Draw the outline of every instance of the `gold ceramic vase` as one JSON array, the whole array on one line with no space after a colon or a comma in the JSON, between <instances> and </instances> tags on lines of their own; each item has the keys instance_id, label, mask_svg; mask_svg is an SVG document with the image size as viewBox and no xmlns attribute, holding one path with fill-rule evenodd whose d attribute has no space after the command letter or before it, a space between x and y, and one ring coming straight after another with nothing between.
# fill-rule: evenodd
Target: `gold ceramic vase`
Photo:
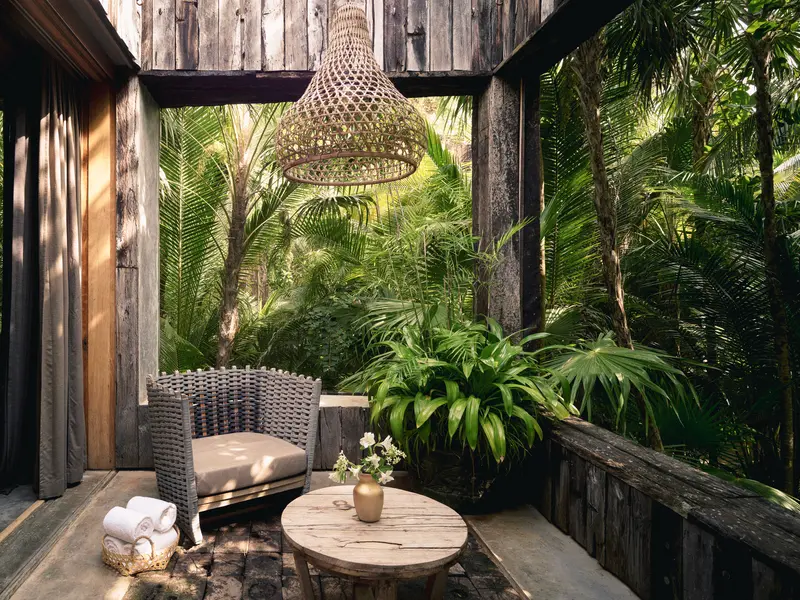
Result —
<instances>
[{"instance_id":1,"label":"gold ceramic vase","mask_svg":"<svg viewBox=\"0 0 800 600\"><path fill-rule=\"evenodd\" d=\"M359 481L355 486L353 492L354 506L359 519L364 522L377 522L380 518L382 512L384 500L384 491L371 474L359 474Z\"/></svg>"}]
</instances>

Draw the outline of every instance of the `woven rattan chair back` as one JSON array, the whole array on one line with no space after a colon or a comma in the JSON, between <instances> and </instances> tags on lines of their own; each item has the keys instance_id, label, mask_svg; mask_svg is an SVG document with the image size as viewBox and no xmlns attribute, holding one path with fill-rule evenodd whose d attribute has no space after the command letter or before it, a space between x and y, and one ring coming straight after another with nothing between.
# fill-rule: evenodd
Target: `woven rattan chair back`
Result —
<instances>
[{"instance_id":1,"label":"woven rattan chair back","mask_svg":"<svg viewBox=\"0 0 800 600\"><path fill-rule=\"evenodd\" d=\"M231 368L226 369L164 374L157 379L147 377L150 423L155 471L161 498L176 504L178 511L177 524L193 542L198 543L203 539L200 529L191 439L241 432L255 432L274 436L305 450L307 462L303 492L309 491L317 429L321 381L276 370Z\"/></svg>"}]
</instances>

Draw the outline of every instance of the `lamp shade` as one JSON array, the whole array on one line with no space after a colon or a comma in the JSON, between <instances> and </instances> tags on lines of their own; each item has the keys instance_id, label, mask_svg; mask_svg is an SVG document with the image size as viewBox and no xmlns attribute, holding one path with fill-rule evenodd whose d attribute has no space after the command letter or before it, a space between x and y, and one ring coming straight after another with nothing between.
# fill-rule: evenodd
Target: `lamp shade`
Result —
<instances>
[{"instance_id":1,"label":"lamp shade","mask_svg":"<svg viewBox=\"0 0 800 600\"><path fill-rule=\"evenodd\" d=\"M426 121L385 75L374 58L363 1L340 0L335 10L328 49L321 67L314 76L303 96L282 116L277 133L277 157L287 179L303 183L331 186L367 185L395 181L407 177L416 171L425 153L427 145Z\"/></svg>"}]
</instances>

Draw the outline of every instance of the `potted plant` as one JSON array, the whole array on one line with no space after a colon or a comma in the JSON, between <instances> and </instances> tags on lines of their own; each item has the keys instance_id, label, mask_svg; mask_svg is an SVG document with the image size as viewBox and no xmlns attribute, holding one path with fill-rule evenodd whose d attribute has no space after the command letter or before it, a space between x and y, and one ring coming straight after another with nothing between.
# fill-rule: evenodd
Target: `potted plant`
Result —
<instances>
[{"instance_id":1,"label":"potted plant","mask_svg":"<svg viewBox=\"0 0 800 600\"><path fill-rule=\"evenodd\" d=\"M346 382L369 392L372 422L387 423L392 435L408 453L410 466L424 492L462 511L479 511L492 506L492 491L500 490L507 475L519 468L535 441L543 437L539 421L544 413L563 418L570 414L569 406L556 391L552 376L538 365L534 354L523 349L526 343L543 336L538 334L516 342L504 334L499 325L491 320L486 323L473 323L430 327L406 326L402 338L379 343L385 351L374 358L362 372Z\"/></svg>"},{"instance_id":2,"label":"potted plant","mask_svg":"<svg viewBox=\"0 0 800 600\"><path fill-rule=\"evenodd\" d=\"M375 522L379 520L382 512L384 496L381 486L387 484L393 480L392 474L395 466L406 457L405 453L393 444L391 436L387 436L382 442L377 443L375 434L371 432L365 432L359 442L362 449L367 451L358 465L350 461L341 450L329 479L339 483L344 483L349 475L359 479L353 490L354 506L360 520L366 522Z\"/></svg>"}]
</instances>

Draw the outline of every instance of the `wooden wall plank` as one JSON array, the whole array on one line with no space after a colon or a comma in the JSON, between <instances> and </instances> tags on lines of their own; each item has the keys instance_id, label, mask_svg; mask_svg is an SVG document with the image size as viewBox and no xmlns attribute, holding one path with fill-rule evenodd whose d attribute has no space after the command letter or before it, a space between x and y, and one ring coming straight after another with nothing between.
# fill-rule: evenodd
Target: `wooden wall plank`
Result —
<instances>
[{"instance_id":1,"label":"wooden wall plank","mask_svg":"<svg viewBox=\"0 0 800 600\"><path fill-rule=\"evenodd\" d=\"M604 567L623 581L627 581L628 577L627 569L626 542L629 538L630 518L630 487L614 477L607 476L606 517L606 543L605 547L606 555Z\"/></svg>"},{"instance_id":2,"label":"wooden wall plank","mask_svg":"<svg viewBox=\"0 0 800 600\"><path fill-rule=\"evenodd\" d=\"M627 577L625 581L642 600L650 600L651 595L652 509L652 501L648 496L633 488L630 491L630 518L629 537L626 541L626 569Z\"/></svg>"},{"instance_id":3,"label":"wooden wall plank","mask_svg":"<svg viewBox=\"0 0 800 600\"><path fill-rule=\"evenodd\" d=\"M434 71L451 71L453 67L453 0L433 1L430 7L430 22L429 26L430 34L430 49L429 70Z\"/></svg>"},{"instance_id":4,"label":"wooden wall plank","mask_svg":"<svg viewBox=\"0 0 800 600\"><path fill-rule=\"evenodd\" d=\"M556 4L556 0L539 0L540 4L540 18L539 23L542 23L554 12Z\"/></svg>"},{"instance_id":5,"label":"wooden wall plank","mask_svg":"<svg viewBox=\"0 0 800 600\"><path fill-rule=\"evenodd\" d=\"M683 587L683 600L706 600L714 597L713 588L713 565L714 537L706 530L684 520L683 525L682 569Z\"/></svg>"},{"instance_id":6,"label":"wooden wall plank","mask_svg":"<svg viewBox=\"0 0 800 600\"><path fill-rule=\"evenodd\" d=\"M242 70L242 29L241 0L219 0L219 65L221 70Z\"/></svg>"},{"instance_id":7,"label":"wooden wall plank","mask_svg":"<svg viewBox=\"0 0 800 600\"><path fill-rule=\"evenodd\" d=\"M569 475L570 479L569 494L569 528L570 536L580 545L584 548L587 548L586 520L586 464L583 459L572 453L569 454Z\"/></svg>"},{"instance_id":8,"label":"wooden wall plank","mask_svg":"<svg viewBox=\"0 0 800 600\"><path fill-rule=\"evenodd\" d=\"M359 445L359 441L365 432L370 430L368 426L369 413L369 409L361 407L341 407L341 442L340 447L351 461L358 463L363 452Z\"/></svg>"},{"instance_id":9,"label":"wooden wall plank","mask_svg":"<svg viewBox=\"0 0 800 600\"><path fill-rule=\"evenodd\" d=\"M486 71L491 70L494 64L493 57L494 21L496 10L495 0L472 0L473 24L473 32L472 36L473 54L472 71Z\"/></svg>"},{"instance_id":10,"label":"wooden wall plank","mask_svg":"<svg viewBox=\"0 0 800 600\"><path fill-rule=\"evenodd\" d=\"M606 495L606 472L593 464L587 462L586 470L586 549L589 554L597 559L601 566L605 565L606 556L605 549Z\"/></svg>"},{"instance_id":11,"label":"wooden wall plank","mask_svg":"<svg viewBox=\"0 0 800 600\"><path fill-rule=\"evenodd\" d=\"M175 50L176 44L176 23L175 0L151 0L153 4L153 68L160 70L172 70L176 68Z\"/></svg>"},{"instance_id":12,"label":"wooden wall plank","mask_svg":"<svg viewBox=\"0 0 800 600\"><path fill-rule=\"evenodd\" d=\"M263 70L268 71L278 71L283 70L285 64L284 55L284 0L263 0L262 26Z\"/></svg>"},{"instance_id":13,"label":"wooden wall plank","mask_svg":"<svg viewBox=\"0 0 800 600\"><path fill-rule=\"evenodd\" d=\"M501 5L501 13L500 17L501 21L502 37L502 57L505 58L512 54L515 44L515 39L516 33L518 4L524 2L524 0L505 0Z\"/></svg>"},{"instance_id":14,"label":"wooden wall plank","mask_svg":"<svg viewBox=\"0 0 800 600\"><path fill-rule=\"evenodd\" d=\"M116 395L117 400L116 419L115 462L117 468L139 468L139 407L138 398L139 394L138 375L140 370L139 333L140 324L138 299L138 267L117 267L115 275L116 287L120 296L115 312L116 316L116 347L119 359L116 365L117 380Z\"/></svg>"},{"instance_id":15,"label":"wooden wall plank","mask_svg":"<svg viewBox=\"0 0 800 600\"><path fill-rule=\"evenodd\" d=\"M195 2L177 1L176 6L176 69L181 70L194 70L198 68L199 60L199 35L198 6Z\"/></svg>"},{"instance_id":16,"label":"wooden wall plank","mask_svg":"<svg viewBox=\"0 0 800 600\"><path fill-rule=\"evenodd\" d=\"M217 70L220 68L219 57L220 52L219 41L219 0L198 0L197 11L197 17L199 29L198 42L199 49L198 64L198 69L203 70Z\"/></svg>"},{"instance_id":17,"label":"wooden wall plank","mask_svg":"<svg viewBox=\"0 0 800 600\"><path fill-rule=\"evenodd\" d=\"M550 450L555 450L552 455L552 460L558 460L558 467L557 476L554 482L553 509L553 524L566 533L569 533L570 517L570 452L560 447L556 447Z\"/></svg>"},{"instance_id":18,"label":"wooden wall plank","mask_svg":"<svg viewBox=\"0 0 800 600\"><path fill-rule=\"evenodd\" d=\"M142 0L141 11L141 42L139 59L141 68L145 70L153 69L153 4L154 0Z\"/></svg>"},{"instance_id":19,"label":"wooden wall plank","mask_svg":"<svg viewBox=\"0 0 800 600\"><path fill-rule=\"evenodd\" d=\"M319 424L321 444L318 450L320 454L320 468L324 470L331 469L337 458L340 450L335 443L326 443L326 440L341 440L342 436L341 413L341 407L325 407L320 410Z\"/></svg>"},{"instance_id":20,"label":"wooden wall plank","mask_svg":"<svg viewBox=\"0 0 800 600\"><path fill-rule=\"evenodd\" d=\"M306 70L308 66L308 28L307 13L308 5L304 0L286 1L284 6L285 28L285 68L290 71L299 70Z\"/></svg>"},{"instance_id":21,"label":"wooden wall plank","mask_svg":"<svg viewBox=\"0 0 800 600\"><path fill-rule=\"evenodd\" d=\"M652 506L652 537L651 546L652 557L651 590L653 600L681 600L683 592L681 571L682 565L682 524L683 518L670 509L656 502Z\"/></svg>"},{"instance_id":22,"label":"wooden wall plank","mask_svg":"<svg viewBox=\"0 0 800 600\"><path fill-rule=\"evenodd\" d=\"M406 70L406 47L407 13L408 9L407 0L384 0L384 67L387 72L400 72Z\"/></svg>"},{"instance_id":23,"label":"wooden wall plank","mask_svg":"<svg viewBox=\"0 0 800 600\"><path fill-rule=\"evenodd\" d=\"M365 10L370 28L370 32L373 43L373 49L376 61L381 68L384 68L384 0L366 0Z\"/></svg>"},{"instance_id":24,"label":"wooden wall plank","mask_svg":"<svg viewBox=\"0 0 800 600\"><path fill-rule=\"evenodd\" d=\"M453 70L460 71L467 71L471 70L473 61L472 42L473 19L472 0L453 0L452 5L452 38Z\"/></svg>"},{"instance_id":25,"label":"wooden wall plank","mask_svg":"<svg viewBox=\"0 0 800 600\"><path fill-rule=\"evenodd\" d=\"M429 69L430 37L429 32L429 0L408 0L406 58L406 71L424 71Z\"/></svg>"},{"instance_id":26,"label":"wooden wall plank","mask_svg":"<svg viewBox=\"0 0 800 600\"><path fill-rule=\"evenodd\" d=\"M261 47L262 39L262 0L241 0L242 56L242 69L248 71L260 71L262 68L262 51Z\"/></svg>"},{"instance_id":27,"label":"wooden wall plank","mask_svg":"<svg viewBox=\"0 0 800 600\"><path fill-rule=\"evenodd\" d=\"M329 25L328 0L308 0L307 14L308 42L308 69L315 71L321 67L324 54L328 45L328 31Z\"/></svg>"},{"instance_id":28,"label":"wooden wall plank","mask_svg":"<svg viewBox=\"0 0 800 600\"><path fill-rule=\"evenodd\" d=\"M532 74L522 81L523 127L522 153L520 164L522 183L522 189L520 205L520 219L529 219L533 221L520 233L521 275L521 327L530 332L539 332L544 330L545 308L545 248L541 238L541 216L544 210L544 175L541 132L540 78L538 74Z\"/></svg>"},{"instance_id":29,"label":"wooden wall plank","mask_svg":"<svg viewBox=\"0 0 800 600\"><path fill-rule=\"evenodd\" d=\"M753 586L753 600L779 600L787 598L796 598L795 592L795 588L792 584L791 580L786 574L777 571L757 558L753 558L751 567Z\"/></svg>"},{"instance_id":30,"label":"wooden wall plank","mask_svg":"<svg viewBox=\"0 0 800 600\"><path fill-rule=\"evenodd\" d=\"M89 104L87 187L88 194L87 205L87 312L84 317L88 323L87 333L88 385L86 391L87 448L88 468L93 469L112 469L115 465L115 407L117 411L115 399L115 310L116 302L114 281L116 216L115 199L116 140L115 135L115 106L113 93L107 84L94 84L91 88Z\"/></svg>"}]
</instances>

